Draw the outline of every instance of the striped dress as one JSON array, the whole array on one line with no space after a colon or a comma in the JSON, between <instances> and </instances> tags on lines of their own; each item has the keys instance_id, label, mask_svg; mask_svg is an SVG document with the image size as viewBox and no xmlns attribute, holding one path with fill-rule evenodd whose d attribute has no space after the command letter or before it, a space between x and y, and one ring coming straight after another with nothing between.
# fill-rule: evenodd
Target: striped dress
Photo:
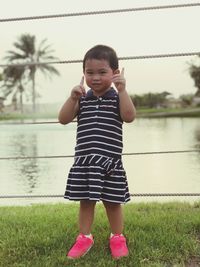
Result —
<instances>
[{"instance_id":1,"label":"striped dress","mask_svg":"<svg viewBox=\"0 0 200 267\"><path fill-rule=\"evenodd\" d=\"M125 203L129 201L130 197L126 175L125 171L122 164L121 157L123 145L122 142L122 126L123 122L120 116L119 105L119 98L117 92L111 87L104 95L100 97L94 96L92 90L89 90L86 95L80 99L78 117L77 134L75 152L75 158L74 163L69 173L64 198L71 200L90 200L99 201L99 200L117 203Z\"/></svg>"}]
</instances>

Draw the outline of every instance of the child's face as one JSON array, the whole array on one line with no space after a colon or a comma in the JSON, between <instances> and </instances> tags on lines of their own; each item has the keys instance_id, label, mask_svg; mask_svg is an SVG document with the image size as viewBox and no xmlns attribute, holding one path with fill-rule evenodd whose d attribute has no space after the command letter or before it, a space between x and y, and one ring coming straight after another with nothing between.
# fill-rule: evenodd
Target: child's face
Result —
<instances>
[{"instance_id":1,"label":"child's face","mask_svg":"<svg viewBox=\"0 0 200 267\"><path fill-rule=\"evenodd\" d=\"M91 59L87 59L85 63L85 69L84 73L86 82L87 84L92 90L94 94L94 95L99 96L104 94L110 87L112 83L112 78L116 71L113 71L109 65L108 61L101 59L103 60Z\"/></svg>"}]
</instances>

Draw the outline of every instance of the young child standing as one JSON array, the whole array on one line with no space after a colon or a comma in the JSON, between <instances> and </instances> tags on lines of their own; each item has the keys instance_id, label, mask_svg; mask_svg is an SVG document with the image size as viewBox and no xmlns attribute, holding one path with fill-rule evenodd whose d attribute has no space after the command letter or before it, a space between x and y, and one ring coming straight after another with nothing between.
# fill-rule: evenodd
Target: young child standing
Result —
<instances>
[{"instance_id":1,"label":"young child standing","mask_svg":"<svg viewBox=\"0 0 200 267\"><path fill-rule=\"evenodd\" d=\"M111 230L109 243L112 256L116 259L128 255L128 250L125 237L123 235L123 214L121 204L128 202L130 198L126 176L121 160L122 148L122 126L123 122L132 122L136 114L135 108L126 90L126 82L124 76L124 68L120 73L118 65L118 59L115 51L110 47L102 45L97 45L89 50L85 55L83 62L83 71L84 75L81 80L80 85L75 86L72 90L70 96L64 104L59 113L59 121L62 125L71 122L77 115L77 134L74 163L69 173L65 194L65 198L71 200L80 201L79 218L79 233L75 243L67 254L68 258L73 259L79 258L87 253L94 243L94 241L91 231L94 215L95 205L97 201L101 200L105 207ZM84 76L87 85L90 89L86 92L84 85ZM113 82L117 90L111 87Z\"/></svg>"}]
</instances>

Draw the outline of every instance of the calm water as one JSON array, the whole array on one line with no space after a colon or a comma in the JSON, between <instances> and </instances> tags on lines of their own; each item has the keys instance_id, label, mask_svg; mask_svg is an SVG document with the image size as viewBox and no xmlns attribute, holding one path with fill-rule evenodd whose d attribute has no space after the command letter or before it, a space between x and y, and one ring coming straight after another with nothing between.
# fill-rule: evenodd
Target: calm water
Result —
<instances>
[{"instance_id":1,"label":"calm water","mask_svg":"<svg viewBox=\"0 0 200 267\"><path fill-rule=\"evenodd\" d=\"M131 193L200 193L200 153L186 153L182 154L171 154L123 156L124 165L128 176L128 180ZM200 149L200 118L168 118L166 119L137 119L134 123L128 124L124 124L124 153L196 149ZM63 194L65 189L66 180L69 169L73 162L73 158L56 158L51 159L37 159L15 160L0 160L0 195L47 194ZM76 123L72 123L65 126L58 124L16 125L4 125L2 121L0 124L0 157L43 156L73 155L74 151L76 130ZM18 199L12 200L0 199L0 205L19 204L28 204L37 202L60 201L67 201L62 199L36 199L30 200ZM176 198L132 198L132 201L142 201L157 200L161 201L172 200ZM189 201L191 198L186 198L178 198L176 199ZM199 198L192 198L194 201Z\"/></svg>"}]
</instances>

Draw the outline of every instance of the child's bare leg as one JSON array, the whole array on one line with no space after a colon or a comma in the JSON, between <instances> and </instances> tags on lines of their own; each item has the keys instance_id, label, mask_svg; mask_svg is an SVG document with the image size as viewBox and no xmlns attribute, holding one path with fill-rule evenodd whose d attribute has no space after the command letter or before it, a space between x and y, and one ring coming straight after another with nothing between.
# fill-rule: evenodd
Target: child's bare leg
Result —
<instances>
[{"instance_id":1,"label":"child's bare leg","mask_svg":"<svg viewBox=\"0 0 200 267\"><path fill-rule=\"evenodd\" d=\"M108 219L110 224L111 230L113 234L121 234L123 231L123 214L121 204L108 202L104 201L103 203L105 207Z\"/></svg>"},{"instance_id":2,"label":"child's bare leg","mask_svg":"<svg viewBox=\"0 0 200 267\"><path fill-rule=\"evenodd\" d=\"M108 219L110 223L111 231L113 235L110 235L109 244L111 254L114 259L118 259L122 257L128 256L129 253L128 248L126 243L126 239L123 235L123 217L121 204L107 202L103 202L106 209Z\"/></svg>"},{"instance_id":3,"label":"child's bare leg","mask_svg":"<svg viewBox=\"0 0 200 267\"><path fill-rule=\"evenodd\" d=\"M87 235L91 233L91 229L94 218L94 212L96 201L85 200L81 200L80 202L79 217L79 230L81 234Z\"/></svg>"}]
</instances>

